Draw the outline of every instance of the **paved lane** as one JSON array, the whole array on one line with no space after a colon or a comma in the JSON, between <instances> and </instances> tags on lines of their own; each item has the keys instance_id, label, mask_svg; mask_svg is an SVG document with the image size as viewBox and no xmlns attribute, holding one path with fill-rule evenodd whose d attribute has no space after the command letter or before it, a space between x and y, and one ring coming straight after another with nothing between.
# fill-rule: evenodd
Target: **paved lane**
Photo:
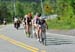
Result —
<instances>
[{"instance_id":1,"label":"paved lane","mask_svg":"<svg viewBox=\"0 0 75 52\"><path fill-rule=\"evenodd\" d=\"M55 34L47 32L47 40L46 38L47 42L47 46L45 46L41 44L34 38L29 38L25 37L25 35L23 27L21 26L19 30L17 30L12 26L14 25L8 25L0 29L0 38L1 36L0 41L0 52L17 52L15 51L20 52L34 52L30 50L24 45L27 45L31 47L35 47L33 48L39 50L36 52L75 52L75 37L73 36L69 36L65 35ZM11 41L15 40L15 42L15 43L14 43ZM18 40L20 42L18 43L17 42ZM19 44L23 44L21 46ZM16 44L15 44L16 42L18 44ZM6 39L9 38L8 40ZM6 37L8 38L5 38ZM25 47L27 48L24 48Z\"/></svg>"},{"instance_id":2,"label":"paved lane","mask_svg":"<svg viewBox=\"0 0 75 52\"><path fill-rule=\"evenodd\" d=\"M0 52L31 52L27 50L22 48L9 43L10 42L8 42L4 40L0 39Z\"/></svg>"}]
</instances>

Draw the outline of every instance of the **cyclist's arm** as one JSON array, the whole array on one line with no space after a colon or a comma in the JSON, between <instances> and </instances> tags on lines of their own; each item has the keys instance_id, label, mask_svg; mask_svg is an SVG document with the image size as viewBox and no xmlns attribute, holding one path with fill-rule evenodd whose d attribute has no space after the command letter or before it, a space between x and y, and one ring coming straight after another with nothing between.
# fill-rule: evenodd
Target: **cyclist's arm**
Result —
<instances>
[{"instance_id":1,"label":"cyclist's arm","mask_svg":"<svg viewBox=\"0 0 75 52\"><path fill-rule=\"evenodd\" d=\"M47 30L48 29L48 25L46 21L45 22Z\"/></svg>"},{"instance_id":2,"label":"cyclist's arm","mask_svg":"<svg viewBox=\"0 0 75 52\"><path fill-rule=\"evenodd\" d=\"M26 16L26 26L28 24L27 20L28 20Z\"/></svg>"},{"instance_id":3,"label":"cyclist's arm","mask_svg":"<svg viewBox=\"0 0 75 52\"><path fill-rule=\"evenodd\" d=\"M32 25L34 25L34 22L32 18Z\"/></svg>"}]
</instances>

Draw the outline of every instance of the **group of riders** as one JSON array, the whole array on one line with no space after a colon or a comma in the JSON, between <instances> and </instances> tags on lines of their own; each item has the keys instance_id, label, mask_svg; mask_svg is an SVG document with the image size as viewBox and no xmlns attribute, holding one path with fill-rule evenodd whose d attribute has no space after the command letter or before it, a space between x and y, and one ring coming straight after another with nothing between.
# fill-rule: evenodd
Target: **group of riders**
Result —
<instances>
[{"instance_id":1,"label":"group of riders","mask_svg":"<svg viewBox=\"0 0 75 52\"><path fill-rule=\"evenodd\" d=\"M31 36L32 32L37 39L38 40L41 42L42 41L45 39L46 35L45 32L46 34L46 29L48 29L48 26L45 19L42 17L41 18L41 13L36 13L34 16L34 18L31 13L29 13L25 15L23 19L23 20L20 18L16 19L15 17L14 20L14 27L16 27L18 29L19 28L21 23L23 23L23 24L26 34L27 37L31 37L32 35ZM43 35L43 33L44 33L44 34Z\"/></svg>"}]
</instances>

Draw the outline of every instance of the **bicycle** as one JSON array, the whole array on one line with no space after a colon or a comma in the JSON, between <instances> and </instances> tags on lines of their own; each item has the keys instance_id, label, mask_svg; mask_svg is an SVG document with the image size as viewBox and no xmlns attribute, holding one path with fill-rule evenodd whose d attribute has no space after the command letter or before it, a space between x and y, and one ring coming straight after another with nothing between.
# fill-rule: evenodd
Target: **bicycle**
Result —
<instances>
[{"instance_id":1,"label":"bicycle","mask_svg":"<svg viewBox=\"0 0 75 52\"><path fill-rule=\"evenodd\" d=\"M46 29L45 28L41 28L41 33L39 33L39 42L43 44L44 45L46 45Z\"/></svg>"}]
</instances>

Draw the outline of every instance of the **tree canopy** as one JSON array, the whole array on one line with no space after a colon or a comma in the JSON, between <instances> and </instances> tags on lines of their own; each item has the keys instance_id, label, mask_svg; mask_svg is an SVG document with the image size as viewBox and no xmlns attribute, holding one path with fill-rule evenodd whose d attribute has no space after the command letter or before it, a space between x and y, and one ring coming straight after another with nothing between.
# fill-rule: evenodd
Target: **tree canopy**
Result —
<instances>
[{"instance_id":1,"label":"tree canopy","mask_svg":"<svg viewBox=\"0 0 75 52\"><path fill-rule=\"evenodd\" d=\"M9 20L7 21L12 21L12 17L15 15L16 16L23 16L28 13L31 12L34 14L37 12L42 13L41 0L0 0L0 19L6 18ZM73 21L74 22L73 20L71 23L71 21L72 17L74 21L75 12L75 0L42 0L43 8L44 13L43 11L44 15L58 14L57 15L59 16L58 21L61 20L59 21L63 21L63 24L65 22L69 24L72 24L73 22L73 26L74 25ZM68 19L70 22L66 22ZM15 6L14 7L14 5L15 5ZM14 13L14 11L15 11L15 12Z\"/></svg>"}]
</instances>

